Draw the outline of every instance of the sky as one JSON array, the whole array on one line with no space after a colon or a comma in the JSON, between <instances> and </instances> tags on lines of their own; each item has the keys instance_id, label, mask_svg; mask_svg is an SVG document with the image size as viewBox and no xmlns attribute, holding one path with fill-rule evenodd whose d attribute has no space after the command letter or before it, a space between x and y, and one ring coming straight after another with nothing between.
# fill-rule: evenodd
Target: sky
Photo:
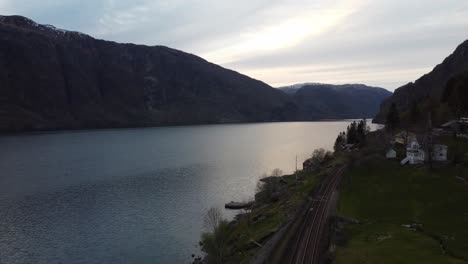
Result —
<instances>
[{"instance_id":1,"label":"sky","mask_svg":"<svg viewBox=\"0 0 468 264\"><path fill-rule=\"evenodd\" d=\"M468 0L264 0L239 0L233 1L205 0L9 0L0 0L0 15L22 15L42 24L51 24L57 27L82 32L97 38L120 42L150 45L163 45L198 55L209 61L237 71L263 81L275 87L306 82L317 82L337 84L358 83L382 87L392 91L402 85L415 80L443 61L460 44L468 38Z\"/></svg>"}]
</instances>

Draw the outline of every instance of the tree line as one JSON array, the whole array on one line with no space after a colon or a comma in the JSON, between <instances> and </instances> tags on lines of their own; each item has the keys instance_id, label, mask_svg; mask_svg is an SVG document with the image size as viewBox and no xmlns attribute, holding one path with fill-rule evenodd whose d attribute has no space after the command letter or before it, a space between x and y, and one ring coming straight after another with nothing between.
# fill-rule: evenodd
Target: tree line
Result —
<instances>
[{"instance_id":1,"label":"tree line","mask_svg":"<svg viewBox=\"0 0 468 264\"><path fill-rule=\"evenodd\" d=\"M340 132L335 142L334 147L334 151L338 151L342 150L344 145L347 144L360 145L364 144L366 137L370 130L369 126L367 124L367 119L363 119L358 122L354 121L348 126L346 132Z\"/></svg>"}]
</instances>

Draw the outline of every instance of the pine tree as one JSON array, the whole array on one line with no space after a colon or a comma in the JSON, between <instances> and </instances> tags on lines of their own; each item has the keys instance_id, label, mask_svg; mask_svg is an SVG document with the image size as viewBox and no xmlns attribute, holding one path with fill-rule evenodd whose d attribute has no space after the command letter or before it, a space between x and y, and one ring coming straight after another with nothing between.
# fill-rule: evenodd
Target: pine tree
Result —
<instances>
[{"instance_id":1,"label":"pine tree","mask_svg":"<svg viewBox=\"0 0 468 264\"><path fill-rule=\"evenodd\" d=\"M357 125L356 121L354 121L348 126L346 136L347 134L347 143L350 144L356 144L358 140L357 139Z\"/></svg>"},{"instance_id":2,"label":"pine tree","mask_svg":"<svg viewBox=\"0 0 468 264\"><path fill-rule=\"evenodd\" d=\"M397 128L400 123L400 115L397 107L395 103L392 103L390 107L389 111L386 118L386 126L389 130L393 130Z\"/></svg>"},{"instance_id":3,"label":"pine tree","mask_svg":"<svg viewBox=\"0 0 468 264\"><path fill-rule=\"evenodd\" d=\"M412 124L415 124L420 121L418 120L421 118L421 114L417 103L415 102L413 102L411 107L410 114L410 120Z\"/></svg>"},{"instance_id":4,"label":"pine tree","mask_svg":"<svg viewBox=\"0 0 468 264\"><path fill-rule=\"evenodd\" d=\"M361 119L363 120L360 120L357 126L356 133L356 137L359 144L363 144L364 143L367 132L367 123L366 119Z\"/></svg>"},{"instance_id":5,"label":"pine tree","mask_svg":"<svg viewBox=\"0 0 468 264\"><path fill-rule=\"evenodd\" d=\"M341 151L342 147L346 140L346 133L344 132L340 132L336 139L334 146L334 151L337 152Z\"/></svg>"}]
</instances>

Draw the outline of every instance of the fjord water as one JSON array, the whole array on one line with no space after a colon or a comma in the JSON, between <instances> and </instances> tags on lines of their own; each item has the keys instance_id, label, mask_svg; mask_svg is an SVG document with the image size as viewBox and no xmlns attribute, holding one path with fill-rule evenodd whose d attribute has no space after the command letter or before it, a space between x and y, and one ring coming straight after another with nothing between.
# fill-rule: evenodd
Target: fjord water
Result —
<instances>
[{"instance_id":1,"label":"fjord water","mask_svg":"<svg viewBox=\"0 0 468 264\"><path fill-rule=\"evenodd\" d=\"M197 243L203 228L203 215L212 206L223 208L224 203L231 201L242 201L253 197L258 177L278 167L288 174L294 171L296 154L300 164L317 148L331 149L337 134L345 129L349 121L328 122L278 123L194 126L138 129L126 129L0 136L0 263L190 263L191 253L198 253ZM233 212L224 211L226 217L233 217Z\"/></svg>"}]
</instances>

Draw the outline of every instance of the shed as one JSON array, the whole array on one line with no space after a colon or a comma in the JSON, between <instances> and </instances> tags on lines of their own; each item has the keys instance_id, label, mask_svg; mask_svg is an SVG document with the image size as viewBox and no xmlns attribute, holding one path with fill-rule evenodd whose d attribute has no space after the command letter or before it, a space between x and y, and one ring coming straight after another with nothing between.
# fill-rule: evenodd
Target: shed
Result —
<instances>
[{"instance_id":1,"label":"shed","mask_svg":"<svg viewBox=\"0 0 468 264\"><path fill-rule=\"evenodd\" d=\"M311 171L314 170L313 162L312 158L310 158L303 162L303 170L307 171Z\"/></svg>"},{"instance_id":2,"label":"shed","mask_svg":"<svg viewBox=\"0 0 468 264\"><path fill-rule=\"evenodd\" d=\"M451 128L459 122L456 120L452 120L450 121L449 121L441 125L442 128L446 128L450 129Z\"/></svg>"},{"instance_id":3,"label":"shed","mask_svg":"<svg viewBox=\"0 0 468 264\"><path fill-rule=\"evenodd\" d=\"M453 132L458 133L465 133L465 131L468 125L468 119L463 117L458 120L452 120L445 123L441 125L441 129L442 127L444 130Z\"/></svg>"},{"instance_id":4,"label":"shed","mask_svg":"<svg viewBox=\"0 0 468 264\"><path fill-rule=\"evenodd\" d=\"M397 157L397 155L396 151L392 148L391 148L387 151L386 156L386 158L389 159L393 159Z\"/></svg>"}]
</instances>

